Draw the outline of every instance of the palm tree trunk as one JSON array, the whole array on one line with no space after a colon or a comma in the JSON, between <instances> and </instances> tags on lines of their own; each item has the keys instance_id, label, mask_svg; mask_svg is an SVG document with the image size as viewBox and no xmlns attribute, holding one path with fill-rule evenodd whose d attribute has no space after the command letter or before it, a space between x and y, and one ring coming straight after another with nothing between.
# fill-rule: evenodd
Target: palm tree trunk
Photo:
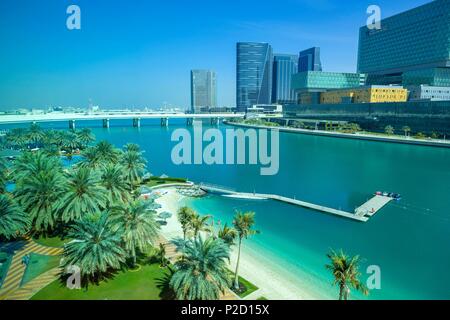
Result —
<instances>
[{"instance_id":1,"label":"palm tree trunk","mask_svg":"<svg viewBox=\"0 0 450 320\"><path fill-rule=\"evenodd\" d=\"M343 284L342 283L339 287L339 300L345 300L345 294L344 296L345 290L345 285Z\"/></svg>"},{"instance_id":2,"label":"palm tree trunk","mask_svg":"<svg viewBox=\"0 0 450 320\"><path fill-rule=\"evenodd\" d=\"M241 245L242 239L240 236L239 240L238 251L238 255L237 259L235 272L234 287L236 290L239 289L239 283L238 270L240 261Z\"/></svg>"},{"instance_id":3,"label":"palm tree trunk","mask_svg":"<svg viewBox=\"0 0 450 320\"><path fill-rule=\"evenodd\" d=\"M349 299L350 291L349 287L345 286L344 300L348 300Z\"/></svg>"}]
</instances>

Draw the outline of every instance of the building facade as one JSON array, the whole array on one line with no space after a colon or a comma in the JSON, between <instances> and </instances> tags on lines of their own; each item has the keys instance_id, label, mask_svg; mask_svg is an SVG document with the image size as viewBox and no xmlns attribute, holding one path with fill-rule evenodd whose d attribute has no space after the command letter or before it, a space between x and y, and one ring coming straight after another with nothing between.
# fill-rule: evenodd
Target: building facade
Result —
<instances>
[{"instance_id":1,"label":"building facade","mask_svg":"<svg viewBox=\"0 0 450 320\"><path fill-rule=\"evenodd\" d=\"M412 86L407 88L409 92L409 100L412 101L420 100L439 101L450 101L450 87L440 87L424 85L418 86Z\"/></svg>"},{"instance_id":2,"label":"building facade","mask_svg":"<svg viewBox=\"0 0 450 320\"><path fill-rule=\"evenodd\" d=\"M368 74L368 84L390 84L415 85L425 84L441 86L450 84L450 0L436 0L424 5L382 20L380 30L371 30L364 26L360 28L359 37L358 64L358 72Z\"/></svg>"},{"instance_id":3,"label":"building facade","mask_svg":"<svg viewBox=\"0 0 450 320\"><path fill-rule=\"evenodd\" d=\"M236 106L238 112L244 112L253 105L258 104L270 104L272 101L272 73L273 57L272 48L268 43L246 42L237 42L236 89Z\"/></svg>"},{"instance_id":4,"label":"building facade","mask_svg":"<svg viewBox=\"0 0 450 320\"><path fill-rule=\"evenodd\" d=\"M299 54L298 65L298 72L313 71L322 71L322 66L320 58L320 48L316 47L314 47L300 52Z\"/></svg>"},{"instance_id":5,"label":"building facade","mask_svg":"<svg viewBox=\"0 0 450 320\"><path fill-rule=\"evenodd\" d=\"M209 70L191 70L191 110L194 114L202 111L202 109L215 108L217 107L217 87L216 72Z\"/></svg>"},{"instance_id":6,"label":"building facade","mask_svg":"<svg viewBox=\"0 0 450 320\"><path fill-rule=\"evenodd\" d=\"M332 90L321 93L320 98L320 104L360 103L372 103L395 102L406 102L408 95L407 90L400 86L368 86L366 87L361 87L348 89Z\"/></svg>"},{"instance_id":7,"label":"building facade","mask_svg":"<svg viewBox=\"0 0 450 320\"><path fill-rule=\"evenodd\" d=\"M273 68L272 91L272 102L280 104L290 103L294 103L296 100L296 96L291 83L292 79L292 75L297 72L298 57L297 55L281 54L274 54Z\"/></svg>"}]
</instances>

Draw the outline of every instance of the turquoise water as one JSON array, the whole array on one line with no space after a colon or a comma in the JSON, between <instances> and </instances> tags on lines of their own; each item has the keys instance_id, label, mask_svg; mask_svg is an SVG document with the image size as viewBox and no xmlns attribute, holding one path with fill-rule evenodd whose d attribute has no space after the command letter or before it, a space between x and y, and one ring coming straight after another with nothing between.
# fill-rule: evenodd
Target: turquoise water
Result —
<instances>
[{"instance_id":1,"label":"turquoise water","mask_svg":"<svg viewBox=\"0 0 450 320\"><path fill-rule=\"evenodd\" d=\"M190 202L201 214L213 214L216 220L231 221L235 210L250 210L256 212L257 228L262 232L245 243L250 247L264 253L285 269L301 278L305 285L312 287L325 298L336 297L337 291L329 285L331 278L324 266L327 262L325 254L332 248L342 248L350 254L359 254L364 259L361 270L366 279L365 268L369 265L378 265L381 269L381 290L372 290L369 299L450 299L450 196L450 149L351 140L286 133L280 133L280 170L276 176L259 176L259 167L244 165L225 165L217 166L197 165L177 166L171 163L170 153L174 143L170 141L171 130L183 126L183 121L171 121L170 128L161 128L157 122L143 121L141 129L131 128L131 121L113 122L110 129L99 128L99 122L76 123L80 126L92 127L98 139L106 139L120 147L129 142L140 144L149 163L149 170L156 175L166 174L171 176L186 177L197 182L207 182L232 187L239 191L274 193L349 211L361 204L377 189L401 193L403 197L402 201L389 204L366 223L360 223L272 201L246 201L215 196L211 196ZM47 127L66 127L61 124L48 124ZM221 125L222 130L228 127Z\"/></svg>"}]
</instances>

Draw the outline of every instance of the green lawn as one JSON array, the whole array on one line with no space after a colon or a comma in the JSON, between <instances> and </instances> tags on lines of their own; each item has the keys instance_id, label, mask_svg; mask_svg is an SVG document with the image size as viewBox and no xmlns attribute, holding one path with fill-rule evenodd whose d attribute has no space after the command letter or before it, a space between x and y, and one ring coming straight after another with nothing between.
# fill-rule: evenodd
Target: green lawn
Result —
<instances>
[{"instance_id":1,"label":"green lawn","mask_svg":"<svg viewBox=\"0 0 450 320\"><path fill-rule=\"evenodd\" d=\"M233 290L239 297L243 298L255 291L259 289L259 288L252 283L245 279L240 276L238 277L239 281L239 290L234 289L233 285L231 288L232 292ZM233 282L234 280L234 273L230 270L228 270L228 271Z\"/></svg>"},{"instance_id":2,"label":"green lawn","mask_svg":"<svg viewBox=\"0 0 450 320\"><path fill-rule=\"evenodd\" d=\"M150 180L145 183L146 186L151 187L158 186L166 184L179 183L185 183L187 179L183 178L174 178L168 177L170 178L165 178L151 177Z\"/></svg>"},{"instance_id":3,"label":"green lawn","mask_svg":"<svg viewBox=\"0 0 450 320\"><path fill-rule=\"evenodd\" d=\"M241 287L245 287L245 290L237 293L239 296L239 297L243 298L255 291L258 290L258 287L257 287L253 284L245 279L239 276L239 282Z\"/></svg>"},{"instance_id":4,"label":"green lawn","mask_svg":"<svg viewBox=\"0 0 450 320\"><path fill-rule=\"evenodd\" d=\"M30 261L25 271L24 275L22 279L21 285L24 285L33 279L42 274L54 268L59 266L59 262L61 258L60 256L49 256L32 253L30 256Z\"/></svg>"},{"instance_id":5,"label":"green lawn","mask_svg":"<svg viewBox=\"0 0 450 320\"><path fill-rule=\"evenodd\" d=\"M41 236L37 238L33 238L33 239L35 242L44 246L53 247L63 247L64 244L70 241L70 239L62 239L59 237L46 237L41 235Z\"/></svg>"},{"instance_id":6,"label":"green lawn","mask_svg":"<svg viewBox=\"0 0 450 320\"><path fill-rule=\"evenodd\" d=\"M169 272L167 268L163 269L157 264L151 264L149 265L143 265L138 271L121 271L111 279L101 282L98 286L90 284L87 290L69 290L58 280L48 285L31 298L34 300L159 300L163 297L164 287L166 283L165 278Z\"/></svg>"}]
</instances>

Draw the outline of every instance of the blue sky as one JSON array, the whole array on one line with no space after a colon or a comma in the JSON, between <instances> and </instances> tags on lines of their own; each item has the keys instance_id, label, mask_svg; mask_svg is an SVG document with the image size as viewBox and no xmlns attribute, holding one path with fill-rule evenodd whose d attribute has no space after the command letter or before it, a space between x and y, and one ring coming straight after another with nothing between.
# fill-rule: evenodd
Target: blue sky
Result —
<instances>
[{"instance_id":1,"label":"blue sky","mask_svg":"<svg viewBox=\"0 0 450 320\"><path fill-rule=\"evenodd\" d=\"M384 18L428 2L428 0L377 1L371 0L209 0L174 0L170 1L142 0L0 0L0 110L19 107L40 108L51 106L87 106L89 99L103 107L158 107L165 103L185 107L190 106L189 71L196 68L215 69L218 75L218 104L223 105L235 105L235 45L237 41L258 41L269 42L277 53L294 53L312 46L320 46L324 71L356 71L358 36L358 28L366 23L366 8L373 3L379 5ZM69 31L66 27L66 8L74 3L81 8L81 30Z\"/></svg>"}]
</instances>

